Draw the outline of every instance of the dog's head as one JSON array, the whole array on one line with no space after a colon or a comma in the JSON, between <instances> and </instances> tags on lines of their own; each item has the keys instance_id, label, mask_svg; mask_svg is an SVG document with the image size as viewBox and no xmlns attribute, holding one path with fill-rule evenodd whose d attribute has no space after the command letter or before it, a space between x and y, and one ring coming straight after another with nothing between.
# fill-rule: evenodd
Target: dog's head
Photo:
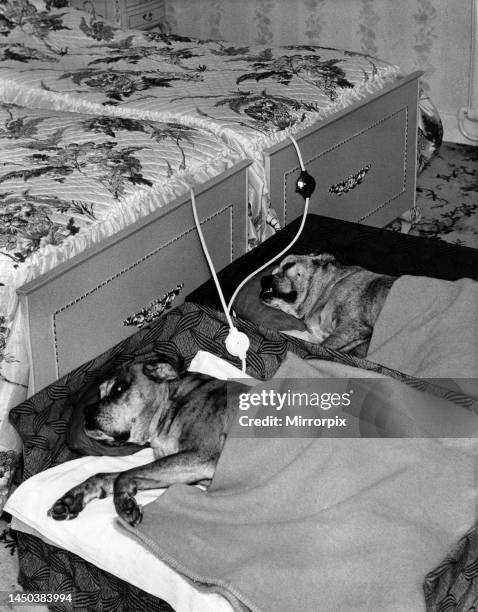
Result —
<instances>
[{"instance_id":1,"label":"dog's head","mask_svg":"<svg viewBox=\"0 0 478 612\"><path fill-rule=\"evenodd\" d=\"M179 364L172 365L160 358L144 362L133 363L119 368L114 374L99 385L99 401L85 408L85 432L89 437L110 445L121 445L129 443L139 445L145 445L151 436L150 427L153 417L168 409L170 401L170 383L180 377Z\"/></svg>"},{"instance_id":2,"label":"dog's head","mask_svg":"<svg viewBox=\"0 0 478 612\"><path fill-rule=\"evenodd\" d=\"M339 264L333 255L326 253L321 254L299 255L289 255L273 270L271 275L262 277L260 298L267 305L278 309L299 318L303 318L307 311L307 306L310 301L316 299L334 278ZM311 286L314 290L311 295Z\"/></svg>"}]
</instances>

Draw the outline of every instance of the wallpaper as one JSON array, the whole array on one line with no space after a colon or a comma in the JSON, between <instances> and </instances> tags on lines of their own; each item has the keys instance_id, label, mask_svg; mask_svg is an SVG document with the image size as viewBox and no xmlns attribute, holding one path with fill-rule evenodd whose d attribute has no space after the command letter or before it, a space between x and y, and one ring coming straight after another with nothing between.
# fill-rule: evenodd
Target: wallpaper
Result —
<instances>
[{"instance_id":1,"label":"wallpaper","mask_svg":"<svg viewBox=\"0 0 478 612\"><path fill-rule=\"evenodd\" d=\"M307 43L346 48L372 54L399 65L405 73L418 69L425 71L423 86L443 114L455 117L459 108L467 103L469 88L469 75L471 36L471 0L166 0L167 18L174 30L186 35L208 38L222 38L233 42L247 44L288 44Z\"/></svg>"}]
</instances>

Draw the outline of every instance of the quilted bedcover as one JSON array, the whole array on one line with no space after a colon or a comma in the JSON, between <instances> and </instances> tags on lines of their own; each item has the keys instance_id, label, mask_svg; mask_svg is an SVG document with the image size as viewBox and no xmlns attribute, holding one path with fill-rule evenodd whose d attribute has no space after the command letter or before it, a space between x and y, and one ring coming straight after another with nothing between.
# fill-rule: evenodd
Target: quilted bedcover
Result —
<instances>
[{"instance_id":1,"label":"quilted bedcover","mask_svg":"<svg viewBox=\"0 0 478 612\"><path fill-rule=\"evenodd\" d=\"M96 13L65 8L65 0L7 0L4 11L3 38L0 42L0 99L22 105L169 121L180 121L195 127L206 127L254 163L249 171L251 216L254 227L251 236L251 246L271 234L276 223L268 204L263 151L293 133L347 106L397 79L399 72L397 67L368 55L349 51L305 45L272 48L264 46L235 46L223 41L202 41L156 31L144 32L123 30L103 20Z\"/></svg>"}]
</instances>

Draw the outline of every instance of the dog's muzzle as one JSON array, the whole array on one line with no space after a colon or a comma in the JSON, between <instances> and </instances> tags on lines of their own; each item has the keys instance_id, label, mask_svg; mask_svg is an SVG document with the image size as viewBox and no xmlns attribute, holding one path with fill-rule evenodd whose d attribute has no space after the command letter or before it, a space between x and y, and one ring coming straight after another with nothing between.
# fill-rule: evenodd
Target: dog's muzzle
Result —
<instances>
[{"instance_id":1,"label":"dog's muzzle","mask_svg":"<svg viewBox=\"0 0 478 612\"><path fill-rule=\"evenodd\" d=\"M101 403L101 401L86 406L84 412L85 419L84 424L85 434L92 439L102 442L110 446L120 446L126 444L130 436L130 431L113 431L109 433L104 432L100 422L97 417L97 413L98 407Z\"/></svg>"},{"instance_id":2,"label":"dog's muzzle","mask_svg":"<svg viewBox=\"0 0 478 612\"><path fill-rule=\"evenodd\" d=\"M275 275L261 277L261 287L260 298L265 304L269 304L273 299L280 300L286 303L294 304L296 301L298 296L297 291L293 290L286 292L281 290L281 278Z\"/></svg>"}]
</instances>

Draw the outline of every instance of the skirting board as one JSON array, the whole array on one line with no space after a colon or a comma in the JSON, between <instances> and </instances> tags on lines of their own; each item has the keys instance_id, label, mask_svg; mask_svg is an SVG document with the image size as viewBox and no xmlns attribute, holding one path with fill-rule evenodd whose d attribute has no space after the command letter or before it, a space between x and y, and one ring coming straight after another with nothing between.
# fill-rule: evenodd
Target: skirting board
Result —
<instances>
[{"instance_id":1,"label":"skirting board","mask_svg":"<svg viewBox=\"0 0 478 612\"><path fill-rule=\"evenodd\" d=\"M444 131L444 136L443 138L445 142L450 142L474 146L478 146L478 122L466 121L466 128L469 133L476 136L476 140L472 140L466 137L460 130L458 118L458 112L454 114L450 112L446 112L438 111L442 120Z\"/></svg>"}]
</instances>

